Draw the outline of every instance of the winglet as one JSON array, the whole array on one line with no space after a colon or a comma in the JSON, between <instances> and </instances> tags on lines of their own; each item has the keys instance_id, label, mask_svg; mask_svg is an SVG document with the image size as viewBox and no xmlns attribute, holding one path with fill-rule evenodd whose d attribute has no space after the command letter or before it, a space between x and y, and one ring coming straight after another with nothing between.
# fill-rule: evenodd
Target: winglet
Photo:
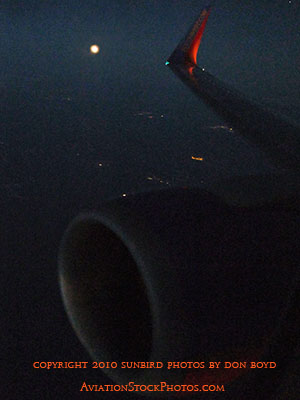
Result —
<instances>
[{"instance_id":1,"label":"winglet","mask_svg":"<svg viewBox=\"0 0 300 400\"><path fill-rule=\"evenodd\" d=\"M167 65L171 63L182 64L197 64L197 55L200 44L202 37L207 21L209 15L211 10L211 5L203 8L199 16L188 32L184 39L180 42L167 61L166 64Z\"/></svg>"}]
</instances>

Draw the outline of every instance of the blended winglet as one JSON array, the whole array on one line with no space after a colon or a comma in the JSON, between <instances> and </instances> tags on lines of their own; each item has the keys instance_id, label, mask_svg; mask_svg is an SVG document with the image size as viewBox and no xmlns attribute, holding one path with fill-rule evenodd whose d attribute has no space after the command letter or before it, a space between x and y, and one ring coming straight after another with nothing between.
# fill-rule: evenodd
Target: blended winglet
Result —
<instances>
[{"instance_id":1,"label":"blended winglet","mask_svg":"<svg viewBox=\"0 0 300 400\"><path fill-rule=\"evenodd\" d=\"M167 61L166 64L174 63L179 64L197 64L197 55L203 34L207 21L209 15L211 10L211 5L203 8L199 16L186 35L173 52Z\"/></svg>"}]
</instances>

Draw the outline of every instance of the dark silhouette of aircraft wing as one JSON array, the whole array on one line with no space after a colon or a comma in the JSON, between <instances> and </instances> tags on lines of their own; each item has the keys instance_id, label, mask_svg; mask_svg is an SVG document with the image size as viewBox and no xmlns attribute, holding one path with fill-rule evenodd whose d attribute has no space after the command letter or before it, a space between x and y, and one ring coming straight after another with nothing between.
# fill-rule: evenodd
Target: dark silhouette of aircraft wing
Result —
<instances>
[{"instance_id":1,"label":"dark silhouette of aircraft wing","mask_svg":"<svg viewBox=\"0 0 300 400\"><path fill-rule=\"evenodd\" d=\"M168 59L166 63L177 76L198 96L218 113L228 124L239 132L250 141L259 147L273 162L278 167L291 170L299 170L300 162L300 158L299 147L300 149L299 127L293 125L279 116L275 115L266 107L257 104L253 101L248 100L243 94L227 85L197 65L197 54L201 40L211 8L212 7L205 7L185 37L179 44Z\"/></svg>"}]
</instances>

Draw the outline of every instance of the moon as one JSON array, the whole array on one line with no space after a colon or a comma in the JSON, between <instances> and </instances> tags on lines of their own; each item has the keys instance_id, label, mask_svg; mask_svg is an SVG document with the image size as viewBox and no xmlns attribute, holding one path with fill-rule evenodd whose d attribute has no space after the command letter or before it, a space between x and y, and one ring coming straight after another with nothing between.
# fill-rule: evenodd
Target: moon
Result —
<instances>
[{"instance_id":1,"label":"moon","mask_svg":"<svg viewBox=\"0 0 300 400\"><path fill-rule=\"evenodd\" d=\"M99 46L94 44L94 46L93 44L90 48L90 52L94 54L100 53L99 52Z\"/></svg>"}]
</instances>

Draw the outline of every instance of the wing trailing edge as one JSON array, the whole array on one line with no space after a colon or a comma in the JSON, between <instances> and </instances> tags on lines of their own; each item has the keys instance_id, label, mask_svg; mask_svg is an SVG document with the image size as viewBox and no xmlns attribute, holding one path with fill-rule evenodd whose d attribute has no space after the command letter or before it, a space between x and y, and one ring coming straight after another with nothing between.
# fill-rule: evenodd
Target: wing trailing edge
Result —
<instances>
[{"instance_id":1,"label":"wing trailing edge","mask_svg":"<svg viewBox=\"0 0 300 400\"><path fill-rule=\"evenodd\" d=\"M186 35L180 42L171 55L166 63L179 64L190 64L197 65L197 55L198 51L208 18L211 10L211 5L203 8L199 16Z\"/></svg>"}]
</instances>

